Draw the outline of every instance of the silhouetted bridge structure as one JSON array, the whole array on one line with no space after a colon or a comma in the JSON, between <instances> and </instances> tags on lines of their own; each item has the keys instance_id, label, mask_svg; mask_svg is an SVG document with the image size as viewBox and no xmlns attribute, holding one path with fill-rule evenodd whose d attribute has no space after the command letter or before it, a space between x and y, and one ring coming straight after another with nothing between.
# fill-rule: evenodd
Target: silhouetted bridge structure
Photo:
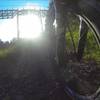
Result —
<instances>
[{"instance_id":1,"label":"silhouetted bridge structure","mask_svg":"<svg viewBox=\"0 0 100 100\"><path fill-rule=\"evenodd\" d=\"M41 10L33 9L8 9L6 10L0 10L0 19L10 19L17 15L23 15L27 14L32 13L36 15L44 17L42 16L46 16L47 10L45 9L39 9Z\"/></svg>"},{"instance_id":2,"label":"silhouetted bridge structure","mask_svg":"<svg viewBox=\"0 0 100 100\"><path fill-rule=\"evenodd\" d=\"M19 17L20 15L24 15L31 14L39 16L41 23L42 26L42 17L45 17L47 12L47 9L6 9L4 10L0 10L0 19L11 19L15 17L16 15L17 21L17 38L19 38Z\"/></svg>"}]
</instances>

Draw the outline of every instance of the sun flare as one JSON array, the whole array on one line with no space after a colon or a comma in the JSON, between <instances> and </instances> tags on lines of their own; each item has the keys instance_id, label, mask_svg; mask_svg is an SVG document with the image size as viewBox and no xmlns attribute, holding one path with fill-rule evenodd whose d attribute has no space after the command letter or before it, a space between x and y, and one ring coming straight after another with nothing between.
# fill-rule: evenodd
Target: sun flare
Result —
<instances>
[{"instance_id":1,"label":"sun flare","mask_svg":"<svg viewBox=\"0 0 100 100\"><path fill-rule=\"evenodd\" d=\"M33 13L29 13L27 14L19 15L18 20L19 18L19 24L17 24L17 15L12 19L7 19L0 21L0 39L4 41L10 41L14 38L17 38L18 34L17 35L18 30L17 29L17 25L19 28L19 37L21 38L30 39L34 39L40 37L42 32L43 32L45 23L43 22L45 22L45 18L43 17L41 18L37 15ZM33 9L33 6L28 6L28 8L32 9ZM27 10L27 7L25 7L26 8ZM42 24L41 22L42 20Z\"/></svg>"},{"instance_id":2,"label":"sun flare","mask_svg":"<svg viewBox=\"0 0 100 100\"><path fill-rule=\"evenodd\" d=\"M19 19L19 23L20 37L23 38L29 38L27 39L32 38L36 38L40 36L42 31L41 27L41 23L39 17L36 15L29 14L29 15L20 16Z\"/></svg>"}]
</instances>

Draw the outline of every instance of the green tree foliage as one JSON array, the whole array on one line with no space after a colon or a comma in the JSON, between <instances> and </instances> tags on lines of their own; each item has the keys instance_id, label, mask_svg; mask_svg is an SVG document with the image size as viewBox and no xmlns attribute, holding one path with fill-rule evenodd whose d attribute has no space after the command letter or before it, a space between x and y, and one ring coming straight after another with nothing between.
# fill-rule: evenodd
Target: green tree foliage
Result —
<instances>
[{"instance_id":1,"label":"green tree foliage","mask_svg":"<svg viewBox=\"0 0 100 100\"><path fill-rule=\"evenodd\" d=\"M68 24L67 22L68 26L67 24L66 40L66 49L68 53L69 53L75 52L74 49L71 36L71 33L74 41L76 52L77 52L79 37L79 21L78 17L71 15L68 17ZM85 48L84 52L83 59L88 60L93 60L100 63L100 49L95 39L94 33L90 30L89 30L87 34L87 39Z\"/></svg>"},{"instance_id":2,"label":"green tree foliage","mask_svg":"<svg viewBox=\"0 0 100 100\"><path fill-rule=\"evenodd\" d=\"M87 38L87 42L85 50L84 57L86 59L96 60L96 61L100 62L100 49L95 39L93 32L90 31L92 30L89 30Z\"/></svg>"}]
</instances>

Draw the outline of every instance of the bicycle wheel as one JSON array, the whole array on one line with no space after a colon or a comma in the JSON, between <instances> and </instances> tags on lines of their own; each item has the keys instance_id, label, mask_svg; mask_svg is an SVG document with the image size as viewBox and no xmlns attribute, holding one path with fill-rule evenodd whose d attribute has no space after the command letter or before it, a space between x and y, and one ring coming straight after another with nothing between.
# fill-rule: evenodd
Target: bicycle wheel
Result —
<instances>
[{"instance_id":1,"label":"bicycle wheel","mask_svg":"<svg viewBox=\"0 0 100 100\"><path fill-rule=\"evenodd\" d=\"M81 65L81 63L76 62L76 66L75 67L75 62L77 59L78 57L78 60L83 59L81 58L86 59L81 61L87 61L87 57L88 51L91 53L90 56L89 54L90 58L92 53L93 54L94 52L95 54L95 50L91 51L88 50L94 48L97 49L96 52L97 52L96 57L98 60L97 59L95 60L97 64L97 60L99 63L100 57L99 55L97 58L97 54L98 56L100 52L99 50L100 40L100 31L99 33L100 26L100 22L94 19L96 18L98 19L100 14L96 14L95 18L93 17L94 15L93 15L96 9L93 8L93 12L85 12L84 9L83 9L79 7L80 10L76 11L74 11L72 7L71 10L63 13L66 13L67 19L65 16L61 18L62 19L63 18L67 24L66 27L66 29L67 31L64 30L61 34L57 34L60 36L58 38L57 36L58 41L56 45L57 48L55 49L58 51L56 51L58 63L59 66L63 66L63 64L66 68L64 68L64 71L61 72L64 74L65 80L70 80L68 75L69 74L65 75L69 70L67 69L69 65L70 69L73 67L74 68L78 66L78 70ZM76 92L75 94L81 98L81 97L86 99L95 98L99 92L95 92L98 87L98 86L91 92L93 93L87 94L91 96L87 96L86 97L87 93L84 93L80 95L80 93L75 91ZM61 27L57 27L58 29L62 27L63 30L63 24L60 20L59 24L58 22L57 24ZM79 18L81 18L81 24L80 33L81 33L79 37L79 30L80 22ZM54 15L56 16L54 20L59 20L59 19L55 19L59 16L56 14ZM90 45L89 41L95 41ZM85 63L83 67L86 66L87 68L87 63ZM55 10L55 8L54 7L54 12L56 13ZM64 42L65 43L66 42L66 46L65 46ZM87 76L84 77L86 79ZM59 31L57 31L58 33L59 33ZM92 39L89 38L92 37ZM84 87L84 86L85 85L81 86ZM91 67L90 65L89 68ZM92 72L94 69L91 71ZM79 72L78 75L79 77ZM61 26L60 23L61 22ZM52 22L51 24L53 24ZM64 27L65 29L65 25ZM61 29L60 31L62 31ZM61 35L61 39L60 37ZM74 59L74 63L73 61ZM98 64L97 66L99 66ZM80 71L79 69L78 71ZM84 76L83 74L82 78L83 76ZM66 41L65 40L66 38ZM94 58L93 59L94 61ZM84 71L84 68L83 69ZM68 71L65 71L66 70Z\"/></svg>"},{"instance_id":2,"label":"bicycle wheel","mask_svg":"<svg viewBox=\"0 0 100 100\"><path fill-rule=\"evenodd\" d=\"M99 18L100 13L95 16L96 19L94 19L94 11L91 13L90 11L89 13L81 11L82 12L75 13L77 12L68 12L67 17L67 31L65 37L66 35L66 50L67 54L66 59L67 63L67 67L70 66L71 66L72 70L76 70L74 72L78 80L81 80L81 84L79 81L77 84L81 85L80 89L81 91L75 92L74 96L79 96L74 98L81 100L95 100L97 95L100 94L100 89L98 89L100 83L99 80L100 82L99 76L100 78L100 74L94 73L96 71L93 71L97 68L100 73L100 67L99 69L100 63L100 34L99 29L100 31L100 25L99 21L95 20ZM87 92L89 89L88 90L85 88L90 88L89 87L85 87L88 83L90 84L94 84L97 86L91 86L90 89L90 91L92 91L91 93ZM97 75L97 77L93 78L91 78L91 76L93 73L93 76ZM85 71L91 71L86 73ZM93 91L91 88L95 88ZM79 63L76 61L77 59L79 62ZM93 80L97 82L92 82ZM81 92L84 91L86 91L83 93ZM89 78L91 79L87 79L87 77ZM82 93L81 95L78 94ZM98 79L95 78L99 77L98 78ZM83 87L84 87L84 89L82 89ZM97 92L94 91L98 90L97 91ZM88 95L88 96L85 95L89 94ZM68 92L68 87L67 90ZM96 10L95 8L94 10ZM81 59L81 63L80 61ZM85 81L85 85L84 83ZM66 69L67 71L67 68Z\"/></svg>"}]
</instances>

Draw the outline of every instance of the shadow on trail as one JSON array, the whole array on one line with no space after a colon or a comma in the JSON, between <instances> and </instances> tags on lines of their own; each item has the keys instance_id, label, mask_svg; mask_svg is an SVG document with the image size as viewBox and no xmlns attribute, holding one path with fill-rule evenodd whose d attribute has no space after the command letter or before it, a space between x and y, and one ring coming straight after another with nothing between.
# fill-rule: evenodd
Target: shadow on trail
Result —
<instances>
[{"instance_id":1,"label":"shadow on trail","mask_svg":"<svg viewBox=\"0 0 100 100\"><path fill-rule=\"evenodd\" d=\"M43 42L38 44L34 42L25 42L25 41L23 42L18 44L16 48L17 48L15 52L14 52L5 59L1 60L0 63L0 99L3 100L49 100L49 99L51 100L50 95L57 87L56 94L56 100L61 100L63 96L63 100L65 100L66 96L63 89L57 88L59 84L59 77L56 72L55 69L57 70L57 66L54 62L49 59L48 52L48 44ZM52 97L52 100L55 100L55 97Z\"/></svg>"},{"instance_id":2,"label":"shadow on trail","mask_svg":"<svg viewBox=\"0 0 100 100\"><path fill-rule=\"evenodd\" d=\"M50 58L50 54L52 54L52 50L47 40L43 39L44 40L40 40L40 42L32 41L17 41L19 42L14 45L15 46L15 50L4 59L0 59L0 100L74 100L71 96L70 98L68 93L65 93L65 85L66 85L71 89L78 93L80 93L88 94L89 89L91 93L92 89L93 91L94 93L95 89L93 90L93 87L95 84L92 86L89 84L86 83L89 82L85 79L90 79L89 81L92 83L91 81L96 79L94 74L92 74L92 77L95 77L93 78L91 78L91 74L92 73L94 73L94 70L90 74L90 70L91 66L88 66L84 64L80 64L76 62L67 62L66 67L64 70L59 70L59 68L56 63L54 59ZM95 76L99 79L100 73L99 76ZM71 70L73 71L69 72L71 68L73 69ZM78 99L81 100L87 100L85 99ZM100 72L98 69L98 74ZM64 75L63 77L61 74L61 73ZM96 74L97 72L97 71L95 72ZM86 69L88 68L89 70Z\"/></svg>"}]
</instances>

